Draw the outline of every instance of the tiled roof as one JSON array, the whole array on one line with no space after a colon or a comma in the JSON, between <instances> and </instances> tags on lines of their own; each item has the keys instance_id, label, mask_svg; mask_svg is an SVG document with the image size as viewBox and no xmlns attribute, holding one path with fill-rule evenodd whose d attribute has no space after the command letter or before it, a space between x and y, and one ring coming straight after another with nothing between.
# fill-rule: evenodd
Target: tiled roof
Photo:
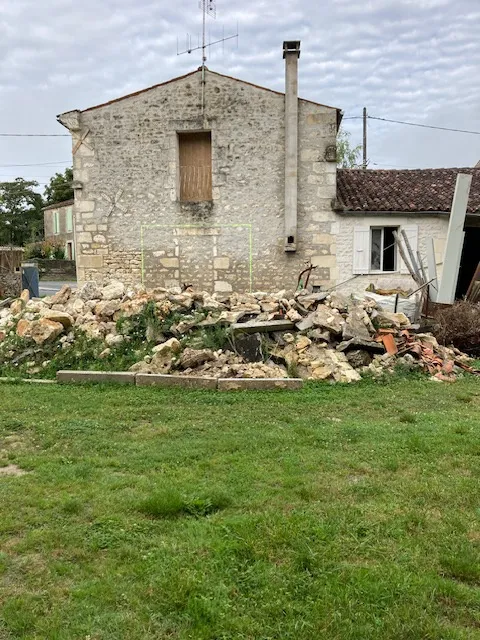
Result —
<instances>
[{"instance_id":1,"label":"tiled roof","mask_svg":"<svg viewBox=\"0 0 480 640\"><path fill-rule=\"evenodd\" d=\"M74 203L74 198L70 200L64 201L52 204L47 206L43 208L43 210L58 209L67 206L73 205Z\"/></svg>"},{"instance_id":2,"label":"tiled roof","mask_svg":"<svg viewBox=\"0 0 480 640\"><path fill-rule=\"evenodd\" d=\"M339 169L337 173L337 202L336 209L340 211L397 212L450 212L457 173L473 174L467 213L480 213L480 168L442 168L440 169L389 170Z\"/></svg>"}]
</instances>

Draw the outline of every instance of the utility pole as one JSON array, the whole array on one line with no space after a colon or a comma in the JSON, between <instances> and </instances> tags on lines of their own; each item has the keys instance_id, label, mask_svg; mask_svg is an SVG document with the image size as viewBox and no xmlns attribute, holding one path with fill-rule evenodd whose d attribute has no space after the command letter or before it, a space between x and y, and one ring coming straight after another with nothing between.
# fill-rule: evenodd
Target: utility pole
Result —
<instances>
[{"instance_id":1,"label":"utility pole","mask_svg":"<svg viewBox=\"0 0 480 640\"><path fill-rule=\"evenodd\" d=\"M362 165L363 170L367 170L367 110L365 106L363 109L363 167Z\"/></svg>"}]
</instances>

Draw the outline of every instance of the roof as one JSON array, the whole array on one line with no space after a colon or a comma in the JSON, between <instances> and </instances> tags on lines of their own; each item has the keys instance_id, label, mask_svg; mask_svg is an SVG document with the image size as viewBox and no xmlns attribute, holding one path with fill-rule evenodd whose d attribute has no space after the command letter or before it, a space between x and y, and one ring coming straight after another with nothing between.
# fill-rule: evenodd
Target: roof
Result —
<instances>
[{"instance_id":1,"label":"roof","mask_svg":"<svg viewBox=\"0 0 480 640\"><path fill-rule=\"evenodd\" d=\"M480 168L440 168L438 169L387 170L338 169L337 174L337 195L336 210L347 212L403 212L408 213L431 212L450 212L456 181L457 173L473 174L467 213L480 213Z\"/></svg>"},{"instance_id":2,"label":"roof","mask_svg":"<svg viewBox=\"0 0 480 640\"><path fill-rule=\"evenodd\" d=\"M184 79L197 73L202 69L200 68L186 74L149 87L120 97L82 110L82 112L86 112L113 104L129 98L137 96L152 90L166 85L176 81ZM286 94L258 85L230 76L216 72L207 69L208 73L232 80L266 91L283 96ZM338 112L342 111L338 108L308 100L302 99L304 102L308 102L323 107L334 109Z\"/></svg>"},{"instance_id":3,"label":"roof","mask_svg":"<svg viewBox=\"0 0 480 640\"><path fill-rule=\"evenodd\" d=\"M62 207L69 206L74 204L74 199L70 199L70 200L54 203L45 207L43 207L42 211L53 209L57 209Z\"/></svg>"}]
</instances>

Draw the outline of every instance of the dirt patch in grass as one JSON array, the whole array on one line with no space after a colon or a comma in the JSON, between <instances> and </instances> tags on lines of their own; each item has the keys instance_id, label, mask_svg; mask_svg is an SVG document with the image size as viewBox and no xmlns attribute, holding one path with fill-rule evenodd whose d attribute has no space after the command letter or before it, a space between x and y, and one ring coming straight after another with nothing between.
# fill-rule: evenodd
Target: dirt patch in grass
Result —
<instances>
[{"instance_id":1,"label":"dirt patch in grass","mask_svg":"<svg viewBox=\"0 0 480 640\"><path fill-rule=\"evenodd\" d=\"M6 466L0 467L0 476L19 476L26 475L28 472L22 469L16 465L15 464L11 464Z\"/></svg>"}]
</instances>

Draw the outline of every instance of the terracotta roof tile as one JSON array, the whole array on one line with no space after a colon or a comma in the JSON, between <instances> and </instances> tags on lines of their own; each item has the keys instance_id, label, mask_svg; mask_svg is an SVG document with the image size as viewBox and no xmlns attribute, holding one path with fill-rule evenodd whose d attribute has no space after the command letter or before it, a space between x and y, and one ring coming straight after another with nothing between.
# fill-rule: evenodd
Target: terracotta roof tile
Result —
<instances>
[{"instance_id":1,"label":"terracotta roof tile","mask_svg":"<svg viewBox=\"0 0 480 640\"><path fill-rule=\"evenodd\" d=\"M337 209L345 211L412 212L449 212L454 192L456 177L459 172L472 174L473 177L467 213L480 213L480 168L442 168L441 169L389 170L339 169L337 173Z\"/></svg>"}]
</instances>

